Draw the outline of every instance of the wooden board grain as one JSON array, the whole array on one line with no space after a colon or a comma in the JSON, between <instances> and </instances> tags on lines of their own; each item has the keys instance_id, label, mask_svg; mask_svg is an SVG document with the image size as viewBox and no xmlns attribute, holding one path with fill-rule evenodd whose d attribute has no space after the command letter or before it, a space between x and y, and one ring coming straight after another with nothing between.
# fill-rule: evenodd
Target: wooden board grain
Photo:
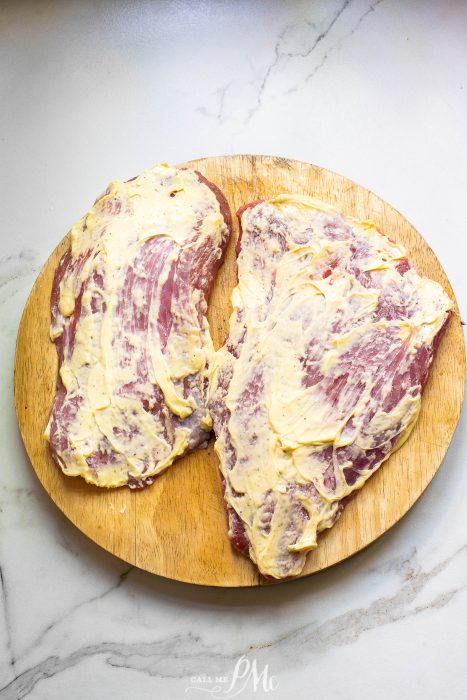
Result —
<instances>
[{"instance_id":1,"label":"wooden board grain","mask_svg":"<svg viewBox=\"0 0 467 700\"><path fill-rule=\"evenodd\" d=\"M162 576L198 584L221 586L252 586L265 584L252 563L232 549L228 539L217 460L212 445L180 460L157 479L153 486L138 492L124 488L105 490L85 484L81 478L65 477L53 461L43 435L54 398L57 369L56 350L49 338L51 288L54 271L69 243L66 236L52 254L41 272L27 301L19 329L15 362L15 401L20 430L31 462L46 491L70 520L95 542L127 562ZM185 164L196 169L219 186L227 196L233 213L243 204L283 192L310 194L334 204L343 212L362 219L371 218L391 238L404 244L420 272L439 282L455 302L454 314L433 366L424 394L421 415L411 436L404 446L382 466L347 506L342 517L333 528L320 536L318 549L310 553L302 576L324 569L352 555L379 537L404 515L427 486L442 462L459 419L465 383L465 348L457 305L447 277L433 252L418 232L397 211L371 192L340 175L309 164L277 157L241 155L201 159ZM221 345L227 332L230 309L230 295L236 280L234 247L238 232L236 221L234 235L212 292L208 314L216 347Z\"/></svg>"}]
</instances>

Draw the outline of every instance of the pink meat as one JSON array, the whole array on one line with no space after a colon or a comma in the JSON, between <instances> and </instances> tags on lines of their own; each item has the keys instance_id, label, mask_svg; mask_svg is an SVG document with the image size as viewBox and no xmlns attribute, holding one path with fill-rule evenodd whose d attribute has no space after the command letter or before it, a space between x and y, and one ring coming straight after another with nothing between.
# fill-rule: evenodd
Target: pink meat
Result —
<instances>
[{"instance_id":1,"label":"pink meat","mask_svg":"<svg viewBox=\"0 0 467 700\"><path fill-rule=\"evenodd\" d=\"M347 445L312 445L307 448L310 461L320 465L321 485L302 479L288 484L286 496L279 494L271 483L256 504L255 523L266 543L273 523L278 498L287 498L287 521L280 524L281 533L274 576L281 577L298 573L304 562L304 553L290 549L300 538L310 518L325 507L325 501L333 503L333 514L321 527L330 527L339 516L352 491L392 453L401 437L402 427L396 425L391 432L371 433L371 422L377 410L388 414L408 395L417 400L425 386L432 360L450 318L449 303L440 287L440 305L444 310L444 320L430 344L413 345L411 337L401 340L397 322L410 319L420 310L411 295L411 286L403 277L414 267L407 258L396 260L392 264L401 282L381 288L381 278L377 271L366 270L371 240L340 216L322 214L305 229L295 230L285 214L281 216L275 207L263 202L254 202L238 211L239 217L250 208L247 230L241 231L237 251L247 250L253 257L257 280L261 280L264 297L257 313L256 323L264 324L265 332L273 328L274 318L268 317L274 305L276 287L275 268L284 254L294 246L305 245L313 240L316 221L323 227L322 240L340 244L330 245L328 254L321 253L318 259L309 258L310 279L334 281L342 272L351 273L364 289L376 289L379 294L377 307L363 318L355 317L350 313L337 312L320 336L308 336L305 352L299 357L302 387L315 387L331 415L349 416L341 435ZM267 400L271 378L261 360L261 347L252 348L248 341L251 330L245 321L247 308L240 303L234 311L230 325L231 331L220 354L220 366L210 405L221 463L229 523L229 535L233 545L258 563L259 554L248 536L248 529L253 527L252 515L246 523L240 514L248 501L248 494L236 492L231 482L233 474L252 473L262 466L253 464L244 449L240 458L232 440L232 416L226 404L237 363L248 354L248 362L242 365L242 392L235 398L235 419L241 430L242 445L256 446L258 439L254 417L260 415ZM384 322L358 337L348 352L342 354L331 372L322 373L322 361L335 334L344 336L364 322ZM365 390L368 394L359 434L355 434L353 412ZM367 440L371 446L363 449L356 443ZM276 244L272 247L265 245L265 236ZM238 275L242 279L242 263L240 258ZM303 494L311 506L304 507Z\"/></svg>"},{"instance_id":2,"label":"pink meat","mask_svg":"<svg viewBox=\"0 0 467 700\"><path fill-rule=\"evenodd\" d=\"M219 189L200 174L196 173L198 180L215 194L224 223L221 241L209 240L200 244L199 230L210 211L199 212L199 218L190 238L179 247L171 237L157 236L146 240L126 270L123 284L118 292L115 316L112 326L112 356L119 366L131 369L131 381L118 385L115 395L137 400L143 408L162 428L162 434L169 445L178 426L190 432L188 450L206 445L210 431L202 427L202 419L206 416L207 381L197 373L178 380L178 392L195 400L196 409L184 420L167 409L161 389L157 384L151 384L148 374L149 362L144 341L136 347L129 341L129 337L147 338L149 333L160 339L160 346L163 352L169 339L184 321L184 312L192 312L193 294L197 292L195 308L199 325L203 326L208 299L215 276L222 260L231 230L231 216L227 201ZM98 249L98 238L93 248L73 259L69 249L63 256L56 271L51 296L52 333L57 347L59 366L71 358L74 350L76 328L82 318L81 300L87 291L92 290L91 308L94 332L99 332L106 309L103 292L106 281L95 269L90 277L80 281L87 261ZM78 390L66 391L59 374L57 381L57 392L49 423L49 439L53 456L66 474L67 462L74 449L69 440L70 430L82 407L83 397ZM99 473L111 466L127 469L126 456L115 450L103 434L99 444L85 460L98 481ZM75 309L69 318L61 315L59 305L61 284L68 278L74 279ZM131 209L131 199L122 202L117 198L106 199L95 201L114 219ZM130 487L142 487L153 482L153 476L144 477L146 466L141 477L136 479L128 473L127 482ZM135 438L135 426L129 427L123 418L114 428L116 438L122 437L126 431L133 431L128 437ZM159 291L157 319L151 318L151 309L156 302L155 296L161 274L165 280ZM170 196L178 195L175 190Z\"/></svg>"}]
</instances>

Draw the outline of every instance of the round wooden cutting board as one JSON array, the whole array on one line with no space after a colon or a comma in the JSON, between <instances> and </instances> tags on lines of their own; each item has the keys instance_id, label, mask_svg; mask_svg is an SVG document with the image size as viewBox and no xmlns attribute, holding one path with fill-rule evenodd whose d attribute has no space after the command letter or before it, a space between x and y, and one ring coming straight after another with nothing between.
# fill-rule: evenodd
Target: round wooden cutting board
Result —
<instances>
[{"instance_id":1,"label":"round wooden cutting board","mask_svg":"<svg viewBox=\"0 0 467 700\"><path fill-rule=\"evenodd\" d=\"M87 485L82 479L64 476L51 457L44 433L54 398L57 373L57 354L49 337L51 288L55 268L69 243L66 236L48 259L35 284L25 307L18 334L15 364L15 402L20 429L29 458L43 486L57 505L78 528L101 546L127 562L153 573L191 583L220 586L254 586L266 583L251 562L235 551L229 543L217 459L211 442L207 450L200 450L178 461L157 479L153 485L141 491L132 491L127 488L107 490ZM336 205L342 212L363 219L371 219L391 238L404 244L420 273L438 281L455 302L454 314L435 360L423 397L421 415L408 441L375 474L349 504L334 527L320 535L318 548L309 554L302 576L324 569L356 553L384 533L406 513L430 482L445 456L459 418L465 383L465 347L458 309L450 284L437 258L419 233L393 208L369 191L340 175L306 163L275 157L241 155L201 159L184 164L196 169L221 188L227 197L233 213L243 204L283 192L309 194ZM221 345L227 333L231 292L236 282L235 247L238 229L235 221L235 231L212 293L208 315L216 348Z\"/></svg>"}]
</instances>

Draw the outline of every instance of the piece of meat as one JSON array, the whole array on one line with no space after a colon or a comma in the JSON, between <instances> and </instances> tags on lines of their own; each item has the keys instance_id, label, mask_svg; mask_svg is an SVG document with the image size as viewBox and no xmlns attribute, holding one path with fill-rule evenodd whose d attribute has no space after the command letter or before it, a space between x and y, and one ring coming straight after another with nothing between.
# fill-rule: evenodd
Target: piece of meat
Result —
<instances>
[{"instance_id":1,"label":"piece of meat","mask_svg":"<svg viewBox=\"0 0 467 700\"><path fill-rule=\"evenodd\" d=\"M112 182L85 217L71 228L71 247L63 256L56 271L51 300L51 335L57 346L59 366L57 393L46 432L54 457L66 475L82 476L86 481L101 486L113 487L127 484L133 488L152 483L153 478L185 452L207 443L212 423L206 407L209 369L213 348L206 316L207 300L232 228L228 204L221 192L198 172L157 165L127 183Z\"/></svg>"},{"instance_id":2,"label":"piece of meat","mask_svg":"<svg viewBox=\"0 0 467 700\"><path fill-rule=\"evenodd\" d=\"M333 525L353 490L360 489L370 476L407 438L419 414L421 395L437 345L450 317L451 301L437 283L419 276L402 248L380 233L372 224L344 217L329 206L307 197L284 195L240 209L241 239L238 249L238 284L232 295L233 308L228 338L215 357L210 393L210 403L229 519L229 532L232 543L255 562L265 576L280 578L296 575L303 569L307 552L317 546L317 533Z\"/></svg>"}]
</instances>

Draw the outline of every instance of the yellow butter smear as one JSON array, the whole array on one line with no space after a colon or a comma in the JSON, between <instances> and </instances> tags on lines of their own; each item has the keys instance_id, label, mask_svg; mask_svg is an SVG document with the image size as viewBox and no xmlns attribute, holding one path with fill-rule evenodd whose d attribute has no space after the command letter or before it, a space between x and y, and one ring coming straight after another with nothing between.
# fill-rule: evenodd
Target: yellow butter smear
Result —
<instances>
[{"instance_id":1,"label":"yellow butter smear","mask_svg":"<svg viewBox=\"0 0 467 700\"><path fill-rule=\"evenodd\" d=\"M437 283L419 276L412 267L401 274L396 268L407 256L405 249L380 233L372 223L341 217L332 206L311 198L284 194L245 210L241 218L243 234L238 264L238 284L232 295L233 310L228 341L216 355L211 386L212 404L224 402L227 418L215 421L217 451L226 482L225 499L242 520L250 547L250 556L263 574L277 578L299 574L304 565L306 553L317 546L317 533L333 525L339 513L339 501L364 484L376 467L407 439L420 411L421 386L411 380L410 367L424 361L421 346L429 346L445 322L452 303ZM349 486L345 477L354 466L358 470ZM364 455L375 455L371 466Z\"/></svg>"},{"instance_id":2,"label":"yellow butter smear","mask_svg":"<svg viewBox=\"0 0 467 700\"><path fill-rule=\"evenodd\" d=\"M51 336L55 340L66 334L79 305L79 318L72 347L66 353L59 372L67 393L63 407L52 413L46 433L66 475L78 475L98 486L114 487L158 474L188 449L192 432L210 429L202 387L213 349L205 313L205 301L198 289L189 287L190 265L196 266L196 252L205 248L207 258L220 259L227 228L215 194L193 171L157 165L129 182L112 182L88 213L71 228L71 263L60 285L57 317L52 323ZM186 271L173 282L173 269L183 258ZM161 316L163 325L168 326L167 338L161 339L159 324ZM168 292L172 280L174 294Z\"/></svg>"}]
</instances>

